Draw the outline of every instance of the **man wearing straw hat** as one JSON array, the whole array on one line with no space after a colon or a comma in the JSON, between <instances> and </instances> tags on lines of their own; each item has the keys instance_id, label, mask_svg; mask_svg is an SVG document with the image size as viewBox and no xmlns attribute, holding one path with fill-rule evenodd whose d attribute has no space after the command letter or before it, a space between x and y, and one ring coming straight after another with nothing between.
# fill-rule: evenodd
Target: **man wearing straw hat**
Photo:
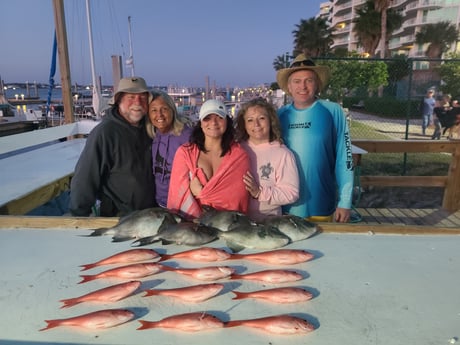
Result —
<instances>
[{"instance_id":1,"label":"man wearing straw hat","mask_svg":"<svg viewBox=\"0 0 460 345\"><path fill-rule=\"evenodd\" d=\"M93 210L96 215L111 217L116 216L123 216L137 210L148 208L155 206L155 189L152 171L151 139L147 134L145 127L145 117L148 111L149 90L144 79L139 77L121 78L116 92L110 102L112 106L101 122L91 132L88 138L84 149L77 163L74 176L71 182L70 205L70 213L75 216L89 216ZM100 211L94 210L95 201L100 200Z\"/></svg>"},{"instance_id":2,"label":"man wearing straw hat","mask_svg":"<svg viewBox=\"0 0 460 345\"><path fill-rule=\"evenodd\" d=\"M284 142L295 153L300 179L300 196L297 202L283 208L284 212L307 218L312 221L325 221L348 222L350 218L353 184L353 164L350 137L345 115L342 108L339 104L317 98L329 81L330 71L327 66L318 66L311 60L302 55L297 56L289 68L279 70L277 74L277 81L281 89L287 93L292 99L292 103L286 105L277 111L281 122Z\"/></svg>"}]
</instances>

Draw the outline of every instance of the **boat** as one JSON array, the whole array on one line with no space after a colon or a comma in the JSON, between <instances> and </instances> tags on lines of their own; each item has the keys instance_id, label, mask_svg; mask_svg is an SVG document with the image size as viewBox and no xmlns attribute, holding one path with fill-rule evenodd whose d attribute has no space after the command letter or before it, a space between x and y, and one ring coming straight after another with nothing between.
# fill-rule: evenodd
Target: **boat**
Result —
<instances>
[{"instance_id":1,"label":"boat","mask_svg":"<svg viewBox=\"0 0 460 345\"><path fill-rule=\"evenodd\" d=\"M86 137L97 124L92 109L100 109L94 105L94 96L91 105L85 104L80 108L86 118L79 118L75 114L75 106L70 81L70 67L68 61L67 41L65 27L64 5L63 0L54 0L53 5L56 22L56 46L58 46L61 71L62 87L62 105L50 105L46 112L47 116L42 116L42 112L33 110L21 113L20 108L16 109L6 101L3 106L5 115L15 114L8 117L8 122L12 122L13 117L20 123L28 123L30 132L24 133L24 128L19 128L17 123L14 128L9 128L6 135L0 139L0 169L4 178L0 179L0 188L4 191L3 200L0 206L0 214L28 214L36 208L41 206L63 194L68 193L70 178L73 174L74 167L83 148ZM59 112L58 116L48 129L34 130L40 128L40 123L37 119L39 114L46 128L48 116L52 112ZM6 197L6 191L12 191L11 198ZM62 212L66 210L67 203L63 204ZM11 177L15 182L6 182ZM62 171L66 165L70 170Z\"/></svg>"}]
</instances>

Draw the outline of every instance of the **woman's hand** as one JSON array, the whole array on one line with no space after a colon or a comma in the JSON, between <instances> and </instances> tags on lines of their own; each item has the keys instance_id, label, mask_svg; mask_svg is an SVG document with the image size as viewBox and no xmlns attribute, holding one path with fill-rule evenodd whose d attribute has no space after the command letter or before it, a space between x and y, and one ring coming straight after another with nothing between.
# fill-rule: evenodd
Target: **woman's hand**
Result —
<instances>
[{"instance_id":1,"label":"woman's hand","mask_svg":"<svg viewBox=\"0 0 460 345\"><path fill-rule=\"evenodd\" d=\"M203 189L203 185L200 183L199 179L195 176L190 182L190 189L193 196L197 196L201 191Z\"/></svg>"},{"instance_id":2,"label":"woman's hand","mask_svg":"<svg viewBox=\"0 0 460 345\"><path fill-rule=\"evenodd\" d=\"M252 174L248 171L243 177L243 181L245 185L246 189L253 198L257 199L259 197L261 190L260 192L260 188L256 183Z\"/></svg>"}]
</instances>

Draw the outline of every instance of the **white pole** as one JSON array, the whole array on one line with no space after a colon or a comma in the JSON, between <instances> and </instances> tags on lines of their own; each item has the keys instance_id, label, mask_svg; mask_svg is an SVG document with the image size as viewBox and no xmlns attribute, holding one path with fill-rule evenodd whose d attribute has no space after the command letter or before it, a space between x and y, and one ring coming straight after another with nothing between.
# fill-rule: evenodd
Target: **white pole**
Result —
<instances>
[{"instance_id":1,"label":"white pole","mask_svg":"<svg viewBox=\"0 0 460 345\"><path fill-rule=\"evenodd\" d=\"M131 68L131 76L135 76L135 72L133 54L132 33L131 32L131 16L128 16L129 41L130 49L130 55L126 62L126 64L130 66Z\"/></svg>"},{"instance_id":2,"label":"white pole","mask_svg":"<svg viewBox=\"0 0 460 345\"><path fill-rule=\"evenodd\" d=\"M99 105L99 98L100 92L97 80L95 65L94 52L92 32L91 14L90 9L90 5L89 0L86 0L87 21L89 41L90 54L90 58L92 77L92 85L93 83L92 92L92 98L93 108L96 115L98 117L100 112Z\"/></svg>"}]
</instances>

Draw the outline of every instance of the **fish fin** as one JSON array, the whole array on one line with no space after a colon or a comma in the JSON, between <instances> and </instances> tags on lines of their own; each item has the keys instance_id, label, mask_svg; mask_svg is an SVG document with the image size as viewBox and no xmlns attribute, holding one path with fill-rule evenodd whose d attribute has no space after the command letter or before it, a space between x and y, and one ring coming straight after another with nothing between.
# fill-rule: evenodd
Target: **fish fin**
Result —
<instances>
[{"instance_id":1,"label":"fish fin","mask_svg":"<svg viewBox=\"0 0 460 345\"><path fill-rule=\"evenodd\" d=\"M130 240L134 239L133 238L132 236L120 236L114 235L112 238L112 242L122 242Z\"/></svg>"},{"instance_id":2,"label":"fish fin","mask_svg":"<svg viewBox=\"0 0 460 345\"><path fill-rule=\"evenodd\" d=\"M163 239L161 239L162 246L163 245L168 245L173 244L176 242L174 241L170 241ZM178 244L180 244L179 242Z\"/></svg>"},{"instance_id":3,"label":"fish fin","mask_svg":"<svg viewBox=\"0 0 460 345\"><path fill-rule=\"evenodd\" d=\"M147 321L143 320L139 320L139 321L141 324L141 326L137 328L137 330L141 330L145 329L154 328L156 327L156 322Z\"/></svg>"},{"instance_id":4,"label":"fish fin","mask_svg":"<svg viewBox=\"0 0 460 345\"><path fill-rule=\"evenodd\" d=\"M77 304L81 303L82 302L77 299L79 298L71 298L69 299L64 299L59 301L63 303L64 304L60 307L61 309L71 307Z\"/></svg>"},{"instance_id":5,"label":"fish fin","mask_svg":"<svg viewBox=\"0 0 460 345\"><path fill-rule=\"evenodd\" d=\"M245 247L237 243L231 241L227 241L227 245L230 250L234 253L237 253L245 249Z\"/></svg>"},{"instance_id":6,"label":"fish fin","mask_svg":"<svg viewBox=\"0 0 460 345\"><path fill-rule=\"evenodd\" d=\"M91 281L97 279L95 275L80 275L80 277L84 278L77 284L80 284Z\"/></svg>"},{"instance_id":7,"label":"fish fin","mask_svg":"<svg viewBox=\"0 0 460 345\"><path fill-rule=\"evenodd\" d=\"M153 236L149 236L138 239L136 241L132 242L131 246L136 247L143 246L159 241L159 239L156 234Z\"/></svg>"},{"instance_id":8,"label":"fish fin","mask_svg":"<svg viewBox=\"0 0 460 345\"><path fill-rule=\"evenodd\" d=\"M46 327L39 330L40 331L42 331L59 326L61 321L62 320L46 320L44 321L48 324L47 325Z\"/></svg>"},{"instance_id":9,"label":"fish fin","mask_svg":"<svg viewBox=\"0 0 460 345\"><path fill-rule=\"evenodd\" d=\"M97 229L93 229L93 232L88 235L85 236L89 237L94 237L99 236L106 235L110 229L111 228L99 228Z\"/></svg>"}]
</instances>

